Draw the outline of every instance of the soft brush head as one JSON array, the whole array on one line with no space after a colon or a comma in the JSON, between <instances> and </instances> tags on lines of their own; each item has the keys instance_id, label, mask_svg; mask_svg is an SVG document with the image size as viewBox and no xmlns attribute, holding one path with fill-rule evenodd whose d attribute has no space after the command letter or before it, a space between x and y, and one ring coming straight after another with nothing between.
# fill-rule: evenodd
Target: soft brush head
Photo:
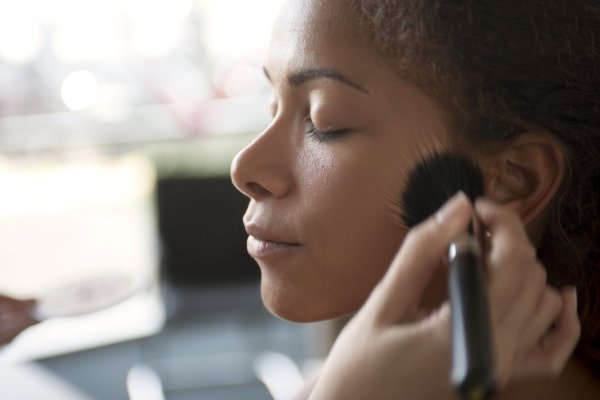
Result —
<instances>
[{"instance_id":1,"label":"soft brush head","mask_svg":"<svg viewBox=\"0 0 600 400\"><path fill-rule=\"evenodd\" d=\"M443 153L435 153L419 162L411 173L401 199L401 216L407 226L412 227L420 223L433 214L451 197L461 190L473 201L484 194L483 175L479 166L464 155L450 152Z\"/></svg>"}]
</instances>

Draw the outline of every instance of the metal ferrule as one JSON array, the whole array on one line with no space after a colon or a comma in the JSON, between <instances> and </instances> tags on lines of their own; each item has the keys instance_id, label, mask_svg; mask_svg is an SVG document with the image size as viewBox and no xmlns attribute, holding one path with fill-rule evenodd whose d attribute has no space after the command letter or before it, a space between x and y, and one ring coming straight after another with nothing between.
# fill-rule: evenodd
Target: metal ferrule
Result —
<instances>
[{"instance_id":1,"label":"metal ferrule","mask_svg":"<svg viewBox=\"0 0 600 400\"><path fill-rule=\"evenodd\" d=\"M459 236L452 240L448 251L449 261L452 262L457 255L468 253L481 257L481 247L478 240L473 236L466 233Z\"/></svg>"}]
</instances>

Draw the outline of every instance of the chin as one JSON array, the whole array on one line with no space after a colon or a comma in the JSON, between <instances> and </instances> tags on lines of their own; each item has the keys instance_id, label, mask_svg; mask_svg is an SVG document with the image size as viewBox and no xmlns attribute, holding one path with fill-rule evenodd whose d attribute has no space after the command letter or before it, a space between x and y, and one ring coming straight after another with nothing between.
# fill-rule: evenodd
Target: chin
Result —
<instances>
[{"instance_id":1,"label":"chin","mask_svg":"<svg viewBox=\"0 0 600 400\"><path fill-rule=\"evenodd\" d=\"M303 293L298 296L292 295L292 291L281 288L274 288L262 281L261 286L261 296L264 305L269 312L277 317L287 321L299 323L307 323L333 319L346 316L356 312L362 303L358 304L349 303L343 304L334 304L316 295L312 296L308 294Z\"/></svg>"}]
</instances>

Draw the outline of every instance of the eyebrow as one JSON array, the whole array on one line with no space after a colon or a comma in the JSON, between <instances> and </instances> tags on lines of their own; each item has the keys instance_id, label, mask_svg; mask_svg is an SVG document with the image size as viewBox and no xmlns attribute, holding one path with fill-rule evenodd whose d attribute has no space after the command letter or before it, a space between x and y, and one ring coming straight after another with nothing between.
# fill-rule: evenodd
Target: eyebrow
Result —
<instances>
[{"instance_id":1,"label":"eyebrow","mask_svg":"<svg viewBox=\"0 0 600 400\"><path fill-rule=\"evenodd\" d=\"M363 93L370 94L370 92L362 86L347 78L335 70L320 68L315 68L313 69L306 69L294 72L287 76L287 82L292 86L299 86L306 82L311 80L325 78L335 80L343 83ZM263 71L267 78L271 80L270 76L266 68L263 67Z\"/></svg>"}]
</instances>

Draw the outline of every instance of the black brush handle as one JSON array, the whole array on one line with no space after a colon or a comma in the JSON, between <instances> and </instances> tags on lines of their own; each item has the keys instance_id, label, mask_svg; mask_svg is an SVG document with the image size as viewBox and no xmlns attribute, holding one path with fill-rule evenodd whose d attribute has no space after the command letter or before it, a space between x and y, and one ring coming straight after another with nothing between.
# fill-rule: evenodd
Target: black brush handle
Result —
<instances>
[{"instance_id":1,"label":"black brush handle","mask_svg":"<svg viewBox=\"0 0 600 400\"><path fill-rule=\"evenodd\" d=\"M449 293L451 309L452 352L451 375L452 383L458 391L463 399L473 400L490 399L496 390L494 367L494 359L487 293L480 246L474 236L465 234L452 242L449 252Z\"/></svg>"}]
</instances>

